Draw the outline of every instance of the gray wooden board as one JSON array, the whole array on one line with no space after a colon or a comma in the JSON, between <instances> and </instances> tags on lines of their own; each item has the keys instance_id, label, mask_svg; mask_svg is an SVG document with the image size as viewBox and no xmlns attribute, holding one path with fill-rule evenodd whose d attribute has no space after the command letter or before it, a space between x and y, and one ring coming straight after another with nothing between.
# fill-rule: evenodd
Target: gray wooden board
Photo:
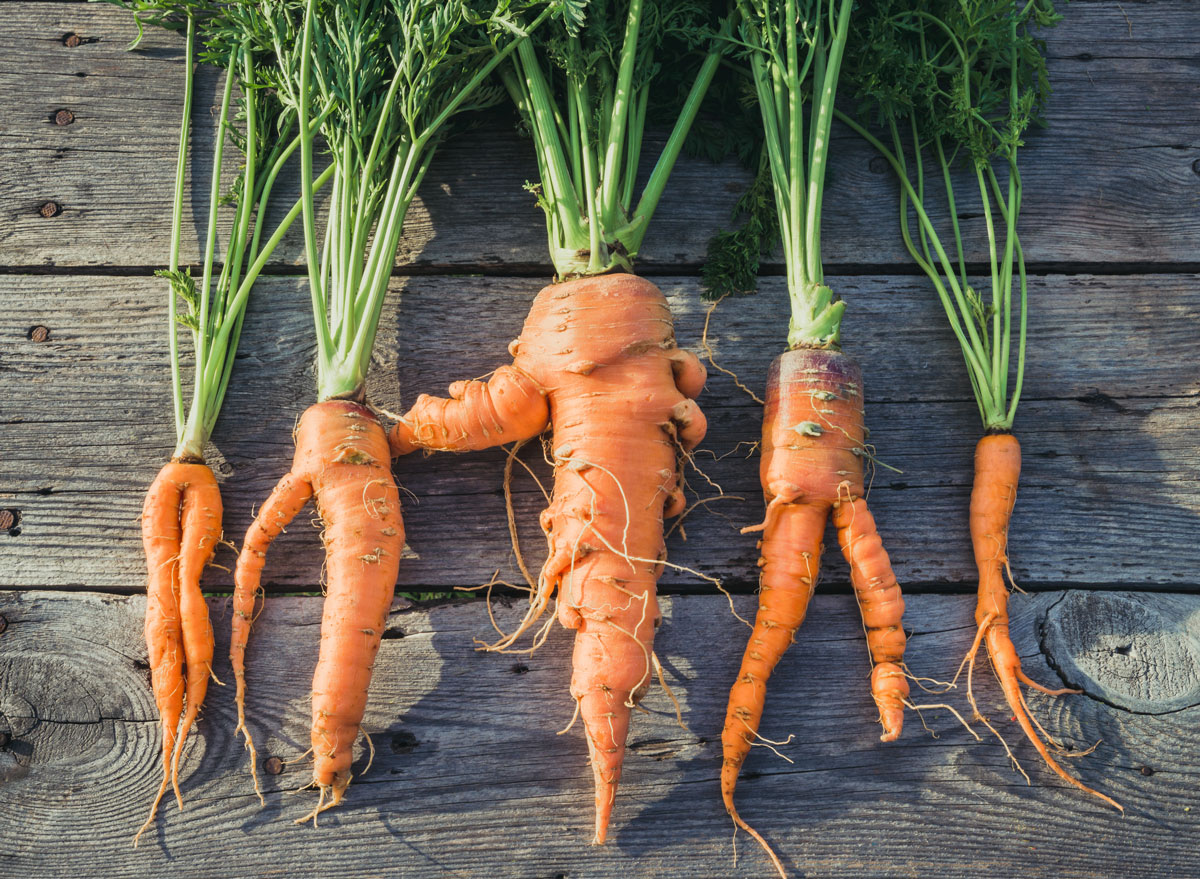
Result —
<instances>
[{"instance_id":1,"label":"gray wooden board","mask_svg":"<svg viewBox=\"0 0 1200 879\"><path fill-rule=\"evenodd\" d=\"M557 736L572 714L567 690L570 634L556 625L547 645L530 656L475 653L471 641L490 632L483 602L414 610L397 601L379 654L364 726L377 749L369 772L361 742L347 799L315 829L291 825L316 799L312 791L296 791L307 781L308 689L318 641L320 598L272 597L255 625L249 651L248 718L261 755L292 761L279 776L264 775L265 808L252 796L242 742L233 738L233 687L213 687L183 767L184 813L169 804L136 852L129 847L158 779L155 714L141 638L142 597L0 592L0 723L11 738L0 752L0 813L5 831L0 873L9 876L86 874L90 876L463 876L532 877L769 876L769 863L743 833L734 867L731 828L719 798L720 736L726 697L747 633L720 597L667 598L656 649L682 710L683 729L657 684L635 718L608 845L591 848L592 784L580 729ZM926 711L931 736L912 715L899 742L880 744L856 608L848 596L820 596L771 683L762 735L795 741L779 749L793 764L760 747L750 754L737 794L742 814L773 842L794 876L1195 876L1200 827L1196 620L1200 618L1200 596L1075 593L1086 605L1049 651L1041 634L1060 616L1064 592L1013 597L1013 633L1026 670L1037 680L1056 685L1066 657L1088 660L1087 694L1055 698L1029 693L1033 714L1071 748L1101 743L1093 754L1069 761L1082 780L1123 802L1125 817L1053 777L1018 731L991 676L980 668L975 687L981 709L1010 744L1033 782L1028 786L986 729L977 743L945 710ZM909 660L913 672L946 678L971 641L973 600L968 596L917 596L908 602ZM226 603L210 601L218 639L216 672L228 682ZM1188 639L1168 680L1154 666L1164 646ZM945 700L967 711L962 690L948 696L917 695L919 703ZM521 607L496 606L500 625L513 626ZM1106 620L1137 618L1137 631L1112 632ZM1110 705L1131 694L1145 701L1136 713ZM741 596L738 611L752 614L754 599ZM1114 605L1136 605L1135 614L1111 612Z\"/></svg>"},{"instance_id":2,"label":"gray wooden board","mask_svg":"<svg viewBox=\"0 0 1200 879\"><path fill-rule=\"evenodd\" d=\"M1026 462L1012 538L1014 572L1023 586L1195 587L1200 554L1200 412L1194 362L1200 303L1195 276L1053 277L1034 279L1030 358L1018 425ZM0 277L0 508L20 510L19 535L0 534L0 586L141 590L144 579L137 524L143 493L172 447L162 281L146 277ZM876 468L871 502L902 581L916 588L974 589L974 569L965 525L974 445L980 427L958 354L937 304L921 279L846 277L837 284L850 303L843 341L866 368L868 421L882 466ZM240 365L210 452L224 487L227 538L240 542L255 507L290 464L293 423L313 398L311 320L302 278L262 281L243 334ZM376 404L397 412L420 392L442 393L453 378L483 375L503 361L538 281L515 278L398 278L385 311L369 391ZM400 589L444 588L482 582L498 569L510 582L518 577L504 523L502 450L470 455L411 456L397 463L397 477L412 494L405 510L412 556L402 566ZM668 542L672 561L721 577L732 589L751 590L756 582L754 539L737 532L762 514L755 453L760 407L715 370L701 399L711 430L695 462L730 498L707 501ZM760 391L769 361L779 349L787 317L782 281L773 278L758 297L722 303L709 330L717 359ZM271 589L311 589L321 574L320 544L304 515L273 551L265 574ZM706 309L691 278L664 278L683 347L698 347ZM545 554L536 516L543 503L532 480L518 468L516 503L526 553L534 566ZM677 592L712 588L688 573L667 571L663 587ZM828 555L826 583L844 587L846 571L835 551ZM688 472L697 499L717 495L698 472ZM207 588L228 588L228 573L211 569ZM522 455L545 478L536 444ZM32 325L49 327L48 342L26 338ZM233 553L221 550L220 563L232 566Z\"/></svg>"},{"instance_id":3,"label":"gray wooden board","mask_svg":"<svg viewBox=\"0 0 1200 879\"><path fill-rule=\"evenodd\" d=\"M165 32L150 30L137 52L125 51L135 32L126 12L90 3L0 3L0 264L11 266L143 266L160 264L167 252L182 80L180 39ZM1046 33L1053 87L1049 129L1031 133L1021 161L1025 186L1021 230L1027 258L1036 265L1195 264L1200 250L1200 111L1192 97L1200 91L1200 8L1191 0L1147 2L1072 2L1060 27ZM410 213L397 261L403 266L479 268L500 271L547 265L543 220L521 184L535 175L531 149L506 124L494 123L445 146ZM828 266L910 265L896 230L895 185L864 142L841 127L836 130L823 223L823 252ZM646 269L697 265L712 232L723 224L747 176L731 161L715 168L703 160L684 159L676 170L641 256ZM203 237L212 136L211 125L198 124L181 258L196 262ZM971 180L959 177L959 201L971 235L969 259L987 259L978 208L971 207ZM197 86L197 107L219 101L216 74L204 73ZM301 258L300 238L292 235L276 256L293 264ZM62 205L62 214L46 220L37 211L48 200ZM51 119L59 108L74 112L74 124L57 126ZM62 43L66 33L77 33L85 42L72 49ZM649 139L647 162L661 139L661 131Z\"/></svg>"}]
</instances>

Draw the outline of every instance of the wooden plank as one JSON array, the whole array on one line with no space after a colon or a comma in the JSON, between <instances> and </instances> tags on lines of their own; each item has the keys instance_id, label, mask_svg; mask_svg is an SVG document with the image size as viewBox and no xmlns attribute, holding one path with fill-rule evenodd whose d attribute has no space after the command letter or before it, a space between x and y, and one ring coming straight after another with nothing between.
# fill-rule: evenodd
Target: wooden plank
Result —
<instances>
[{"instance_id":1,"label":"wooden plank","mask_svg":"<svg viewBox=\"0 0 1200 879\"><path fill-rule=\"evenodd\" d=\"M157 266L167 255L181 69L180 42L169 34L150 30L138 52L124 51L135 32L124 11L88 3L0 3L0 143L0 264L12 266ZM1107 0L1069 5L1062 25L1046 34L1054 93L1048 131L1030 133L1022 164L1025 189L1021 236L1029 261L1042 267L1130 263L1145 266L1195 263L1200 244L1197 200L1200 115L1191 109L1200 86L1200 68L1195 63L1200 16L1190 0L1134 4ZM496 121L444 147L412 209L398 258L399 265L430 270L452 267L549 274L542 219L521 184L536 175L529 146L517 138L510 123ZM839 128L829 171L829 194L823 215L825 261L833 272L859 266L910 266L895 227L895 186L866 144ZM700 262L710 234L723 224L747 176L734 165L684 159L674 175L641 258L644 269L664 271ZM183 260L198 261L213 134L200 126L185 221ZM972 241L969 259L986 260L978 215L969 203L970 180L959 178L960 203ZM219 100L216 78L206 72L197 86L197 105ZM277 254L283 264L300 260L300 238L293 235ZM56 126L51 119L59 108L73 111L74 123ZM46 220L37 211L50 200L61 206L61 214ZM68 31L85 39L78 47L63 45Z\"/></svg>"},{"instance_id":2,"label":"wooden plank","mask_svg":"<svg viewBox=\"0 0 1200 879\"><path fill-rule=\"evenodd\" d=\"M608 846L590 848L591 782L580 727L556 737L572 713L567 688L570 634L557 626L544 648L528 657L475 652L471 640L490 631L483 603L394 611L378 658L365 725L377 749L369 772L361 752L344 806L322 816L320 831L291 825L315 800L305 790L309 675L317 647L320 598L270 599L251 638L248 718L261 755L292 761L279 776L264 775L265 808L251 793L242 743L234 738L232 687L212 688L181 778L187 811L168 807L135 853L128 846L157 784L156 727L141 632L144 599L86 594L0 593L0 722L9 739L0 754L0 805L8 827L3 870L8 875L66 875L79 871L115 877L400 875L409 876L766 876L771 870L760 850L742 834L734 866L731 826L719 799L720 737L727 688L747 635L720 598L686 597L663 601L665 621L656 646L683 712L681 729L662 690L653 686L635 720ZM1194 640L1172 655L1192 677L1189 708L1163 710L1182 694L1175 688L1154 689L1157 654L1118 651L1103 623L1115 603L1134 603L1157 630L1124 635L1178 641L1178 613L1197 619L1200 596L1070 594L1087 605L1093 626L1067 645L1080 653L1114 647L1099 686L1105 696L1139 693L1150 710L1127 711L1094 697L1088 680L1089 694L1052 699L1030 691L1031 711L1070 747L1099 747L1071 764L1083 781L1115 796L1127 808L1124 817L1056 779L1022 739L990 674L975 679L981 708L1008 740L1033 783L1028 786L986 729L978 743L944 711L925 712L933 739L913 717L899 742L879 744L856 608L848 596L818 596L794 649L774 676L762 734L798 742L780 747L792 764L759 747L750 755L738 792L741 812L774 842L793 876L919 876L1152 877L1193 875L1199 832L1195 802L1200 659ZM973 635L969 596L919 596L909 601L910 663L915 673L950 675ZM1065 657L1043 651L1037 635L1068 599L1057 593L1013 598L1013 632L1026 669L1036 679L1054 685ZM225 602L213 601L219 674L228 681ZM511 627L520 609L499 607L500 624ZM751 613L753 598L737 599L739 612ZM961 691L951 701L967 710Z\"/></svg>"},{"instance_id":3,"label":"wooden plank","mask_svg":"<svg viewBox=\"0 0 1200 879\"><path fill-rule=\"evenodd\" d=\"M1068 584L1129 588L1194 587L1200 558L1194 512L1200 508L1200 422L1193 359L1200 320L1200 290L1194 276L1107 278L1082 276L1035 279L1025 397L1018 423L1027 459L1012 537L1014 574L1026 589ZM0 289L0 507L20 511L19 535L0 534L0 586L28 588L101 588L130 593L144 587L137 519L143 492L172 446L161 280L145 278L2 277ZM865 364L872 439L885 466L877 468L871 501L902 581L919 588L974 589L974 570L965 522L978 420L957 352L936 302L917 278L849 278L838 284L852 306L845 327L845 347ZM254 509L290 464L293 423L313 396L311 320L301 278L264 281L243 334L241 365L210 452L224 486L227 537L239 542ZM441 393L455 377L484 375L503 360L508 341L518 333L534 282L512 278L397 278L384 315L369 395L379 405L398 412L420 392ZM487 580L496 569L510 582L519 577L504 526L501 450L473 455L405 458L397 464L397 476L412 494L405 515L413 556L402 565L401 589L445 588ZM762 516L755 454L759 409L728 377L714 372L701 399L711 427L696 464L730 496L695 511L668 544L672 560L721 578L734 590L756 587L756 545L737 531ZM761 390L768 363L781 345L787 314L781 280L772 280L760 296L722 304L711 323L716 358ZM266 571L270 589L310 590L320 577L321 552L304 520L279 542ZM692 279L661 279L677 316L680 345L697 348L705 310ZM543 502L531 480L522 474L516 482L518 518L530 563L540 563L545 546L536 522ZM687 573L667 572L663 588L679 591L711 588ZM843 589L848 579L840 559L830 553L825 583ZM718 493L693 470L687 475L696 499ZM207 587L228 589L229 575L214 568ZM529 447L522 456L545 478L538 451ZM49 328L48 342L26 338L34 324ZM234 553L222 549L219 562L231 568ZM459 315L471 323L468 342Z\"/></svg>"}]
</instances>

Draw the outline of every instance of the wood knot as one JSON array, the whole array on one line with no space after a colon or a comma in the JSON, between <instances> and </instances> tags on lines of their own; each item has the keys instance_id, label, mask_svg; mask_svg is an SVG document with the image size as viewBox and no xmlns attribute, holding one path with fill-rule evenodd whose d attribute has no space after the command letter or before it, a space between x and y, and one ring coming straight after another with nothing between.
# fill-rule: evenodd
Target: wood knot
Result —
<instances>
[{"instance_id":1,"label":"wood knot","mask_svg":"<svg viewBox=\"0 0 1200 879\"><path fill-rule=\"evenodd\" d=\"M1071 591L1047 611L1042 646L1069 686L1079 687L1094 698L1116 707L1145 714L1160 714L1200 704L1200 614L1200 596L1152 595Z\"/></svg>"}]
</instances>

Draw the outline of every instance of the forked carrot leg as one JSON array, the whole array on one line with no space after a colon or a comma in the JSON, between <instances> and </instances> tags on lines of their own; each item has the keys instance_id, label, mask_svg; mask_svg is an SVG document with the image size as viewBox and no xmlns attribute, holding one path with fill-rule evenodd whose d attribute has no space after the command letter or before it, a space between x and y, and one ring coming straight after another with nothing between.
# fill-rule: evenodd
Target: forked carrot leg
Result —
<instances>
[{"instance_id":1,"label":"forked carrot leg","mask_svg":"<svg viewBox=\"0 0 1200 879\"><path fill-rule=\"evenodd\" d=\"M182 535L178 572L179 576L179 604L186 669L186 711L172 757L172 783L179 797L178 778L179 762L183 747L206 696L214 652L214 638L207 606L201 590L200 579L203 569L211 562L221 538L223 509L218 485L210 469L204 466L185 490L181 509Z\"/></svg>"},{"instance_id":2,"label":"forked carrot leg","mask_svg":"<svg viewBox=\"0 0 1200 879\"><path fill-rule=\"evenodd\" d=\"M245 655L254 615L254 607L260 590L261 576L270 544L290 523L312 496L312 486L305 478L290 472L279 481L249 528L236 566L230 654L235 679L237 722L234 734L243 733L250 756L250 768L255 792L264 803L257 776L257 752L245 720Z\"/></svg>"},{"instance_id":3,"label":"forked carrot leg","mask_svg":"<svg viewBox=\"0 0 1200 879\"><path fill-rule=\"evenodd\" d=\"M857 497L837 504L833 508L833 520L837 528L839 544L850 568L852 586L858 602L873 664L871 679L872 694L878 708L883 729L880 741L889 742L898 738L902 730L904 706L909 693L908 681L902 666L906 637L901 621L904 610L904 602L888 556L864 498Z\"/></svg>"},{"instance_id":4,"label":"forked carrot leg","mask_svg":"<svg viewBox=\"0 0 1200 879\"><path fill-rule=\"evenodd\" d=\"M1007 566L1008 529L1015 503L1021 463L1020 444L1012 434L992 434L982 438L976 446L975 473L970 508L970 527L979 580L976 615L977 635L966 660L972 666L981 641L986 643L991 662L1010 709L1024 733L1046 763L1060 778L1122 811L1123 807L1113 799L1083 784L1054 760L1041 736L1037 734L1020 689L1022 681L1052 696L1069 690L1054 691L1033 683L1023 671L1009 632L1008 593L1003 574ZM973 695L968 691L971 702L975 707Z\"/></svg>"}]
</instances>

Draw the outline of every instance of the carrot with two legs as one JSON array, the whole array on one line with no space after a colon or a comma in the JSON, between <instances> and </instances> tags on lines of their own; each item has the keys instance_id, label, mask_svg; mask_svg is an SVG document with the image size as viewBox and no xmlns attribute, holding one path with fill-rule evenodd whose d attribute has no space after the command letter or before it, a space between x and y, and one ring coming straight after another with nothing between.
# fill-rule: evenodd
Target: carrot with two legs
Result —
<instances>
[{"instance_id":1,"label":"carrot with two legs","mask_svg":"<svg viewBox=\"0 0 1200 879\"><path fill-rule=\"evenodd\" d=\"M769 175L775 216L759 218L743 232L725 233L714 240L705 277L709 296L737 293L754 275L745 271L746 257L754 258L759 246L744 240L777 228L783 244L791 311L786 350L775 359L769 370L762 430L760 477L767 506L763 523L745 530L761 533L759 605L751 635L729 697L723 734L722 798L736 826L749 832L763 847L782 876L784 866L763 837L741 817L733 801L739 772L759 734L769 676L795 638L817 584L825 525L832 518L861 611L871 660L870 686L883 728L881 739L889 742L900 736L908 685L902 663L906 640L901 621L905 603L865 499L864 464L870 454L865 436L861 369L840 347L840 328L845 306L825 283L820 250L820 225L834 104L854 3L850 0L739 0L741 53L748 65L763 125L763 173Z\"/></svg>"},{"instance_id":2,"label":"carrot with two legs","mask_svg":"<svg viewBox=\"0 0 1200 879\"><path fill-rule=\"evenodd\" d=\"M267 549L311 498L324 527L326 590L318 661L313 681L311 737L317 804L302 822L341 802L351 780L352 755L366 707L372 670L393 596L405 539L398 489L390 468L390 453L385 429L365 400L365 381L405 215L454 114L499 97L478 87L526 37L506 1L481 10L478 4L430 0L310 0L271 8L266 24L279 51L274 79L286 105L296 112L300 132L302 207L309 286L317 338L317 401L299 418L292 465L258 513L247 534L236 567L230 654L236 683L237 731L245 735L256 792L258 788L256 752L246 719L246 655ZM332 180L329 211L320 251L314 201L314 156L318 139L328 146ZM551 13L544 7L529 26L536 27ZM493 40L484 25L492 25L498 35Z\"/></svg>"},{"instance_id":3,"label":"carrot with two legs","mask_svg":"<svg viewBox=\"0 0 1200 879\"><path fill-rule=\"evenodd\" d=\"M179 772L183 748L203 706L212 669L214 641L207 607L199 580L222 539L222 503L218 484L203 455L228 389L249 293L263 265L300 211L297 204L266 239L262 238L267 203L276 177L296 147L277 101L256 87L263 54L244 40L228 38L239 22L237 11L195 4L141 3L133 6L153 23L180 25L185 38L184 97L175 185L169 268L156 273L168 281L169 342L177 444L170 462L161 469L145 497L141 525L148 570L145 630L154 696L161 721L163 778L148 817L133 842L151 825L163 796L171 786L182 809ZM197 284L189 269L180 269L181 222L191 126L191 110L198 43L204 60L226 68L219 113L202 276ZM214 277L222 169L226 166L226 140L234 131L235 115L241 121L235 140L244 148L243 165L232 197L233 229L221 271ZM194 361L191 401L185 418L179 326L189 331ZM242 92L240 113L233 112L234 85ZM182 10L179 22L169 16Z\"/></svg>"}]
</instances>

